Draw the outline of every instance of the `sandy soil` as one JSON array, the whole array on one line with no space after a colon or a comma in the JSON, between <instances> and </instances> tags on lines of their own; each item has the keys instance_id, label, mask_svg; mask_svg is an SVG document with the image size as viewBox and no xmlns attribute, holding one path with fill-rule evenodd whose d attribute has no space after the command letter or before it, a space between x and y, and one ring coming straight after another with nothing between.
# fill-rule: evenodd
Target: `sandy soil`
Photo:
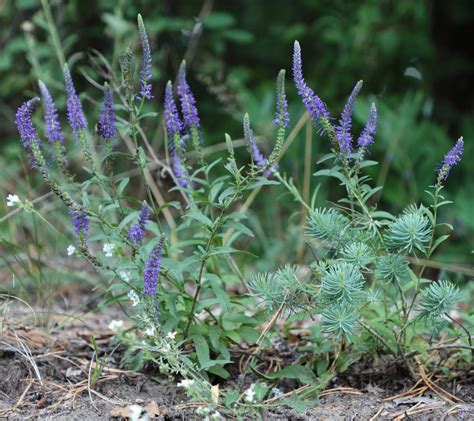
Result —
<instances>
[{"instance_id":1,"label":"sandy soil","mask_svg":"<svg viewBox=\"0 0 474 421\"><path fill-rule=\"evenodd\" d=\"M58 420L88 420L125 419L128 413L127 407L132 404L140 405L151 420L197 420L195 405L188 404L184 391L157 372L133 373L122 370L119 365L121 350L111 345L112 332L107 327L111 320L124 318L120 308L110 307L99 313L87 313L88 307L93 308L96 304L76 296L72 303L66 298L61 305L43 312L38 311L35 317L24 306L13 303L4 309L0 326L0 419L22 420L29 419ZM262 411L263 420L388 420L399 419L422 420L455 419L463 420L474 419L474 379L469 379L455 389L456 396L460 401L451 403L441 399L428 388L417 397L402 397L388 401L384 399L406 391L413 385L403 374L383 367L360 367L354 368L339 378L334 378L328 388L353 387L358 394L334 392L320 398L318 405L301 413L283 408ZM88 379L94 352L90 345L92 337L96 338L97 346L109 355L106 366L94 388L88 388Z\"/></svg>"}]
</instances>

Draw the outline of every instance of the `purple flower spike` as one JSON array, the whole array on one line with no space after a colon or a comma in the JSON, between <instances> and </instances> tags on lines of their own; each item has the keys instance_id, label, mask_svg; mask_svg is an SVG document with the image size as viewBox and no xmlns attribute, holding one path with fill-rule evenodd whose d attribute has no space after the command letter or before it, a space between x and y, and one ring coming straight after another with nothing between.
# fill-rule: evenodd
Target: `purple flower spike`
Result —
<instances>
[{"instance_id":1,"label":"purple flower spike","mask_svg":"<svg viewBox=\"0 0 474 421\"><path fill-rule=\"evenodd\" d=\"M16 123L18 130L20 134L21 141L25 149L29 150L30 146L32 142L39 144L39 138L31 120L34 110L36 106L40 100L37 96L24 103L18 110L16 114Z\"/></svg>"},{"instance_id":2,"label":"purple flower spike","mask_svg":"<svg viewBox=\"0 0 474 421\"><path fill-rule=\"evenodd\" d=\"M108 84L106 83L104 87L104 96L99 119L98 128L100 134L103 139L108 140L114 138L116 134L115 121L115 113L113 107L113 95L112 90Z\"/></svg>"},{"instance_id":3,"label":"purple flower spike","mask_svg":"<svg viewBox=\"0 0 474 421\"><path fill-rule=\"evenodd\" d=\"M438 174L439 176L438 181L445 180L449 175L451 168L459 163L464 150L464 144L463 137L460 137L453 148L445 155L442 165L438 169Z\"/></svg>"},{"instance_id":4,"label":"purple flower spike","mask_svg":"<svg viewBox=\"0 0 474 421\"><path fill-rule=\"evenodd\" d=\"M345 105L339 121L339 125L335 128L337 141L338 141L340 152L345 155L349 155L352 149L352 140L353 140L351 132L352 122L352 116L356 97L359 93L362 87L362 81L359 81L355 86L352 91Z\"/></svg>"},{"instance_id":5,"label":"purple flower spike","mask_svg":"<svg viewBox=\"0 0 474 421\"><path fill-rule=\"evenodd\" d=\"M58 142L62 144L64 143L64 139L58 117L57 109L52 97L46 85L39 79L39 86L45 111L45 119L46 137L50 143Z\"/></svg>"},{"instance_id":6,"label":"purple flower spike","mask_svg":"<svg viewBox=\"0 0 474 421\"><path fill-rule=\"evenodd\" d=\"M282 126L285 128L287 128L289 124L289 120L288 105L285 90L285 70L281 70L278 75L277 80L277 87L276 92L277 100L275 118L272 123L277 126Z\"/></svg>"},{"instance_id":7,"label":"purple flower spike","mask_svg":"<svg viewBox=\"0 0 474 421\"><path fill-rule=\"evenodd\" d=\"M156 293L158 284L158 279L160 275L161 259L161 254L163 250L164 244L164 237L161 237L159 243L155 246L150 255L145 267L144 274L144 294L151 297L154 297Z\"/></svg>"},{"instance_id":8,"label":"purple flower spike","mask_svg":"<svg viewBox=\"0 0 474 421\"><path fill-rule=\"evenodd\" d=\"M142 60L142 68L140 74L140 97L149 100L154 99L151 92L152 88L151 84L152 76L152 61L151 50L149 40L144 24L142 17L139 13L137 19L138 24L138 28L141 42L143 55Z\"/></svg>"},{"instance_id":9,"label":"purple flower spike","mask_svg":"<svg viewBox=\"0 0 474 421\"><path fill-rule=\"evenodd\" d=\"M183 116L184 126L185 129L188 130L192 127L199 130L200 122L195 99L187 82L186 77L186 64L184 60L179 68L178 78L177 91L180 98L181 108Z\"/></svg>"},{"instance_id":10,"label":"purple flower spike","mask_svg":"<svg viewBox=\"0 0 474 421\"><path fill-rule=\"evenodd\" d=\"M89 232L89 226L90 228L89 220L84 212L80 210L74 209L70 209L70 213L72 217L75 234L77 238L83 238L87 236Z\"/></svg>"},{"instance_id":11,"label":"purple flower spike","mask_svg":"<svg viewBox=\"0 0 474 421\"><path fill-rule=\"evenodd\" d=\"M86 121L81 104L76 92L71 76L67 63L64 67L64 77L67 97L67 101L68 119L73 131L74 136L78 139L82 130L86 129L87 125Z\"/></svg>"},{"instance_id":12,"label":"purple flower spike","mask_svg":"<svg viewBox=\"0 0 474 421\"><path fill-rule=\"evenodd\" d=\"M246 113L244 116L244 121L243 125L244 133L244 138L253 160L255 164L259 167L263 168L268 165L268 160L263 154L260 150L256 142L251 128L248 114ZM271 175L271 170L267 169L264 173L266 175ZM278 164L274 163L272 168L276 170L278 169Z\"/></svg>"},{"instance_id":13,"label":"purple flower spike","mask_svg":"<svg viewBox=\"0 0 474 421\"><path fill-rule=\"evenodd\" d=\"M180 138L180 136L182 129L182 123L179 117L175 101L173 95L173 89L171 81L169 81L166 86L165 97L164 112L166 127L171 149L173 150L177 146L176 138Z\"/></svg>"},{"instance_id":14,"label":"purple flower spike","mask_svg":"<svg viewBox=\"0 0 474 421\"><path fill-rule=\"evenodd\" d=\"M322 117L329 118L329 113L325 105L322 101L306 83L303 76L302 67L301 49L297 40L294 44L293 65L293 73L295 85L300 96L306 108L314 121Z\"/></svg>"},{"instance_id":15,"label":"purple flower spike","mask_svg":"<svg viewBox=\"0 0 474 421\"><path fill-rule=\"evenodd\" d=\"M189 175L188 175L186 170L183 165L182 161L179 155L175 150L172 154L173 170L174 173L177 179L177 183L179 186L186 187L188 186L190 182L188 178L189 178Z\"/></svg>"},{"instance_id":16,"label":"purple flower spike","mask_svg":"<svg viewBox=\"0 0 474 421\"><path fill-rule=\"evenodd\" d=\"M460 162L462 153L463 153L464 149L464 142L462 136L456 143L454 147L445 155L443 163L445 165L451 167L455 165Z\"/></svg>"},{"instance_id":17,"label":"purple flower spike","mask_svg":"<svg viewBox=\"0 0 474 421\"><path fill-rule=\"evenodd\" d=\"M373 141L374 136L376 131L377 117L377 111L376 107L373 102L369 111L369 117L364 128L359 137L357 144L359 148L365 148L369 146Z\"/></svg>"},{"instance_id":18,"label":"purple flower spike","mask_svg":"<svg viewBox=\"0 0 474 421\"><path fill-rule=\"evenodd\" d=\"M134 225L130 228L128 232L128 236L132 242L136 245L140 245L146 232L145 231L146 226L151 214L151 210L147 203L143 202L140 213L138 223Z\"/></svg>"}]
</instances>

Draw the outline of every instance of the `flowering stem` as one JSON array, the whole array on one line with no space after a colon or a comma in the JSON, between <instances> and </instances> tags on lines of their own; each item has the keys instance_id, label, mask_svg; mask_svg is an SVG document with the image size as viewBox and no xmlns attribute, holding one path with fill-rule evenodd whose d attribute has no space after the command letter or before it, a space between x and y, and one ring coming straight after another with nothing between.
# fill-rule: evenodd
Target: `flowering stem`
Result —
<instances>
[{"instance_id":1,"label":"flowering stem","mask_svg":"<svg viewBox=\"0 0 474 421\"><path fill-rule=\"evenodd\" d=\"M184 331L183 338L186 339L193 319L196 305L202 286L202 276L203 276L206 263L209 257L208 254L209 252L216 234L223 224L223 217L228 208L229 208L242 193L249 184L253 181L253 177L248 176L248 177L244 179L237 190L232 197L224 207L222 207L217 217L213 223L213 227L211 231L205 248L201 258L201 262L196 283L198 283L194 294L190 312L186 326Z\"/></svg>"}]
</instances>

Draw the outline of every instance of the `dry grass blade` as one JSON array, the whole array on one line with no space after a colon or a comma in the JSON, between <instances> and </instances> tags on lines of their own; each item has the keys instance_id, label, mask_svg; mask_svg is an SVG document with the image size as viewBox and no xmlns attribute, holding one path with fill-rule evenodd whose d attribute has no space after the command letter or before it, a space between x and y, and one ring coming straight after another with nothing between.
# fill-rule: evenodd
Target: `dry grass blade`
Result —
<instances>
[{"instance_id":1,"label":"dry grass blade","mask_svg":"<svg viewBox=\"0 0 474 421\"><path fill-rule=\"evenodd\" d=\"M421 376L426 385L435 393L444 400L450 403L454 403L456 402L463 403L463 401L442 388L435 383L429 379L425 372L424 368L420 361L418 357L415 357L415 359L418 364L418 369Z\"/></svg>"},{"instance_id":2,"label":"dry grass blade","mask_svg":"<svg viewBox=\"0 0 474 421\"><path fill-rule=\"evenodd\" d=\"M22 356L26 359L31 366L37 378L41 385L43 385L43 381L38 367L29 348L20 338L16 333L14 333L18 346L16 347L9 343L2 341L1 343Z\"/></svg>"},{"instance_id":3,"label":"dry grass blade","mask_svg":"<svg viewBox=\"0 0 474 421\"><path fill-rule=\"evenodd\" d=\"M369 420L370 421L375 421L377 418L382 412L384 408L384 407L383 403L378 410Z\"/></svg>"}]
</instances>

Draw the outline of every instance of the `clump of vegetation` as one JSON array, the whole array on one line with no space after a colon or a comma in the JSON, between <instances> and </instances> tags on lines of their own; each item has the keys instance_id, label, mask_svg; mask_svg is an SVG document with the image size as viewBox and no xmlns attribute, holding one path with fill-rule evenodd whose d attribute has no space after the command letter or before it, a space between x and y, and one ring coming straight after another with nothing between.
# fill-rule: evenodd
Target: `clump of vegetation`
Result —
<instances>
[{"instance_id":1,"label":"clump of vegetation","mask_svg":"<svg viewBox=\"0 0 474 421\"><path fill-rule=\"evenodd\" d=\"M70 132L62 129L56 106L45 84L39 80L40 95L25 102L17 112L16 124L31 163L70 214L71 224L64 229L70 241L66 254L85 259L108 279L108 295L115 300L129 301L135 328L124 332L120 324L113 325L117 341L128 348L122 363L138 370L147 362L155 363L163 373L182 377L180 384L192 399L208 404L197 414L218 420L225 413L246 414L277 402L301 409L303 398L314 398L335 373L345 370L362 352L391 354L395 362L416 378L412 357L436 346L441 331L459 338L460 364L471 364L473 350L469 333L452 315L461 293L448 279L431 280L424 277L427 263L434 252L447 238L452 227L438 221L438 209L451 203L441 195L451 170L460 161L465 143L461 137L442 160L425 204L409 204L399 216L379 208L375 198L383 186L373 187L364 169L377 163L367 159L377 130L377 105L370 105L366 125L356 140L352 132L352 113L363 81L356 82L339 119L332 118L327 106L304 80L300 45L295 41L293 59L293 83L315 127L329 139L328 152L317 162L329 166L314 173L315 177L335 177L348 193L335 204L316 206L318 189L307 201L290 178L280 172L278 163L284 150L290 118L285 90L285 69L278 73L276 84L275 142L267 157L258 145L248 113L243 116L243 135L251 162L239 162L231 135L225 134L227 160L208 162L202 149L205 144L196 100L186 79L186 62L182 63L177 76L177 103L172 81L166 84L163 113L165 136L164 156L157 156L143 122L157 118L158 112L145 112L145 105L154 105L151 50L143 19L138 15L138 29L142 46L141 69L136 79L134 51L127 49L119 59L121 78L100 54L96 64L105 67L101 106L95 129L91 131L92 119L86 117L67 64L63 67ZM238 204L265 186L282 185L302 207L309 256L303 265L291 261L271 272L252 274L243 272L236 257L245 252L244 237L254 237ZM299 361L270 375L260 372L255 359L262 346L271 346L278 319L287 325L304 322L311 326L305 353ZM252 349L243 369L265 380L246 387L217 391L211 380L230 378L229 368L235 361L233 350ZM146 197L137 197L129 186L130 178L116 173L125 166L139 172ZM300 395L281 393L275 386L286 377L311 386ZM83 168L79 173L71 164L68 156L72 147L81 149ZM11 195L8 204L36 213L32 203ZM42 102L44 119L41 133L33 123L33 113ZM156 179L165 178L173 186L168 189Z\"/></svg>"}]
</instances>

